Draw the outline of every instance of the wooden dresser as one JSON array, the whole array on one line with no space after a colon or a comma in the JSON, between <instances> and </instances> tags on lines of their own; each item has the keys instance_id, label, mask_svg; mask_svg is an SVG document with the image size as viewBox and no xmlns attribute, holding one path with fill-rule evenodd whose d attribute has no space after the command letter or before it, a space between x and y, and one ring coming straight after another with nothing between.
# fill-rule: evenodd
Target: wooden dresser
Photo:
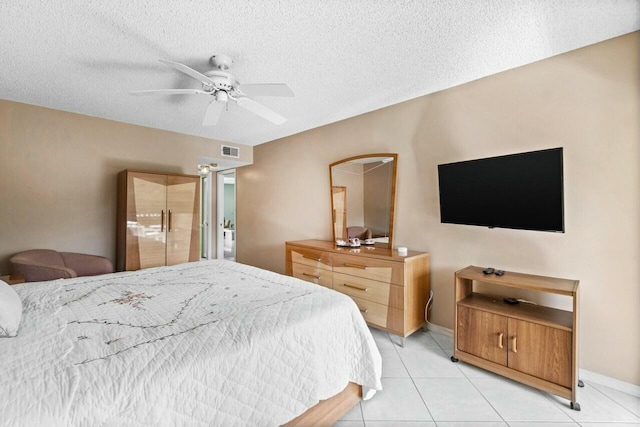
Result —
<instances>
[{"instance_id":1,"label":"wooden dresser","mask_svg":"<svg viewBox=\"0 0 640 427\"><path fill-rule=\"evenodd\" d=\"M396 251L385 248L363 246L357 249L337 247L331 241L313 240L286 242L286 273L291 276L336 290L349 296L355 301L368 324L405 338L425 324L425 308L430 290L429 253L411 251L405 256L400 256Z\"/></svg>"}]
</instances>

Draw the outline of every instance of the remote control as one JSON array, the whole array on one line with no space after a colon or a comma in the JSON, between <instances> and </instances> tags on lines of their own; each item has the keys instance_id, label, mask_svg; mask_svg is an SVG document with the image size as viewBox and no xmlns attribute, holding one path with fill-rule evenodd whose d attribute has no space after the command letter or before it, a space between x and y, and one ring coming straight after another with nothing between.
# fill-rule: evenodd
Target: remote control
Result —
<instances>
[{"instance_id":1,"label":"remote control","mask_svg":"<svg viewBox=\"0 0 640 427\"><path fill-rule=\"evenodd\" d=\"M501 276L505 274L505 271L501 270L496 270L495 273L496 276Z\"/></svg>"},{"instance_id":2,"label":"remote control","mask_svg":"<svg viewBox=\"0 0 640 427\"><path fill-rule=\"evenodd\" d=\"M483 271L483 273L489 275L487 274L491 274L495 272L494 268L488 267L490 268L485 268Z\"/></svg>"}]
</instances>

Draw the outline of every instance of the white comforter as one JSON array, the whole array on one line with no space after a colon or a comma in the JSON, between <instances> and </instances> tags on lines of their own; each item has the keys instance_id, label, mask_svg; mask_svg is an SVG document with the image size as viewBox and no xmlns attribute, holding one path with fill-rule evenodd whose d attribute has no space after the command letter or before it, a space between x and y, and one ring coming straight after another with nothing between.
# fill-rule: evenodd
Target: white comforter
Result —
<instances>
[{"instance_id":1,"label":"white comforter","mask_svg":"<svg viewBox=\"0 0 640 427\"><path fill-rule=\"evenodd\" d=\"M81 426L116 425L234 425L267 426L284 424L317 403L341 391L349 381L364 385L365 399L381 388L381 356L353 300L336 292L289 277L244 265L223 261L206 261L195 263L94 277L25 284L15 286L25 306L18 337L0 339L0 425L77 425Z\"/></svg>"}]
</instances>

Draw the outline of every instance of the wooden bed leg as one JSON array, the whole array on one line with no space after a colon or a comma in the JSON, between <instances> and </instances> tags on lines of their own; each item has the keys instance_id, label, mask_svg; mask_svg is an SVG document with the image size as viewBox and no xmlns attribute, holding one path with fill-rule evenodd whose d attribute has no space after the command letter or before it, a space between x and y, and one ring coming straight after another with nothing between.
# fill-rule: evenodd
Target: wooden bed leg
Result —
<instances>
[{"instance_id":1,"label":"wooden bed leg","mask_svg":"<svg viewBox=\"0 0 640 427\"><path fill-rule=\"evenodd\" d=\"M323 400L299 416L285 424L283 427L312 426L330 426L334 424L355 405L362 399L362 388L360 385L350 382L340 393L326 400Z\"/></svg>"}]
</instances>

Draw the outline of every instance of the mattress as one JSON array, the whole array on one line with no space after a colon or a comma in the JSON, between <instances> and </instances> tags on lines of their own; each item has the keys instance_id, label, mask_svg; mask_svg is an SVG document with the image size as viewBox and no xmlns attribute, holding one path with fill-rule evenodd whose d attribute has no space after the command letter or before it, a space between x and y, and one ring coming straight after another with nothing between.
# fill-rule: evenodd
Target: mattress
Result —
<instances>
[{"instance_id":1,"label":"mattress","mask_svg":"<svg viewBox=\"0 0 640 427\"><path fill-rule=\"evenodd\" d=\"M381 389L381 356L357 307L351 299L337 292L293 278L245 265L221 260L214 260L100 276L15 285L24 307L23 318L17 338L0 339L0 425L116 425L121 426L166 425L275 426L289 421L317 403L338 393L350 382L362 385L365 400Z\"/></svg>"}]
</instances>

